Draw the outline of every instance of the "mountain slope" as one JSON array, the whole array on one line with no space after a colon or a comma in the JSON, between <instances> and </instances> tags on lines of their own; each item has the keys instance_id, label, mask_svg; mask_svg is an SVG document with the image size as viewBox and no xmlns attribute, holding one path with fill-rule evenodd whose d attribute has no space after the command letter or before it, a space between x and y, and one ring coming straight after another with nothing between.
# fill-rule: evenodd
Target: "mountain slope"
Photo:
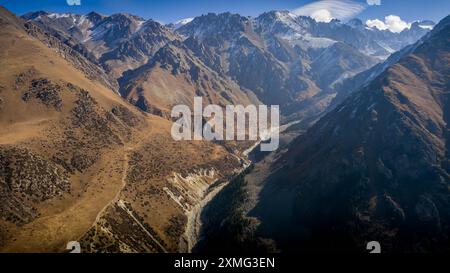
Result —
<instances>
[{"instance_id":1,"label":"mountain slope","mask_svg":"<svg viewBox=\"0 0 450 273\"><path fill-rule=\"evenodd\" d=\"M71 14L57 14L41 11L26 14L22 17L26 20L34 23L52 34L65 41L77 50L88 55L95 60L105 68L107 72L115 78L119 78L125 71L136 68L146 63L149 56L153 55L159 48L168 42L179 38L166 27L152 20L145 20L142 18L134 15L123 13L114 14L110 16L104 16L94 12L85 15Z\"/></svg>"},{"instance_id":2,"label":"mountain slope","mask_svg":"<svg viewBox=\"0 0 450 273\"><path fill-rule=\"evenodd\" d=\"M428 33L416 42L409 45L396 52L389 56L385 61L378 64L354 76L355 77L348 78L336 84L335 88L337 93L337 97L335 99L332 104L337 105L341 103L347 96L353 92L357 91L363 87L368 84L382 73L388 68L398 62L402 58L411 53L426 40L430 33Z\"/></svg>"},{"instance_id":3,"label":"mountain slope","mask_svg":"<svg viewBox=\"0 0 450 273\"><path fill-rule=\"evenodd\" d=\"M450 222L450 177L448 143L450 68L450 17L446 17L428 37L409 54L403 57L361 90L353 94L334 110L321 119L304 135L295 140L286 154L280 158L274 167L276 171L268 180L260 196L260 200L252 214L262 221L258 232L260 236L274 238L283 250L332 251L343 250L361 252L368 241L380 241L384 252L397 251L419 252L448 251Z\"/></svg>"},{"instance_id":4,"label":"mountain slope","mask_svg":"<svg viewBox=\"0 0 450 273\"><path fill-rule=\"evenodd\" d=\"M371 67L379 61L374 57L388 56L393 50L407 45L410 41L414 42L428 31L424 29L412 31L407 30L401 35L345 24L335 20L329 23L319 23L308 17L299 17L285 11L270 11L262 14L256 18L244 17L237 14L208 14L196 18L175 30L183 36L196 39L198 43L189 43L190 47L203 62L220 73L224 73L235 79L238 84L253 91L264 103L281 105L285 115L295 114L297 119L308 118L314 113L323 111L336 94L335 85ZM391 51L387 51L381 44L388 43ZM206 49L198 49L198 44L206 46ZM351 65L348 60L354 61ZM392 44L395 39L397 44Z\"/></svg>"},{"instance_id":5,"label":"mountain slope","mask_svg":"<svg viewBox=\"0 0 450 273\"><path fill-rule=\"evenodd\" d=\"M145 20L136 16L121 13L108 16L91 13L86 15L64 14L52 14L44 12L32 13L22 16L27 20L37 23L83 54L101 64L112 77L120 79L122 93L127 96L132 93L130 100L137 103L142 109L155 107L154 113L158 113L168 105L156 98L155 105L143 106L152 102L161 87L170 79L170 86L176 93L182 89L198 89L198 84L173 79L171 73L159 72L162 76L154 76L150 82L156 82L155 86L147 84L144 92L140 88L130 86L130 79L150 65L152 57L167 44L176 45L173 41L183 41L182 45L177 51L186 51L185 46L192 52L187 53L198 62L202 62L206 70L214 70L220 78L234 81L242 89L251 90L264 104L280 104L284 115L290 120L310 119L325 111L335 96L341 96L335 88L337 84L371 67L394 51L420 38L429 29L421 28L419 23L399 34L367 28L358 20L347 24L334 20L329 23L319 23L308 17L296 16L286 11L271 11L254 18L229 13L217 14L212 13L187 20L176 26L163 26L151 20ZM144 101L134 93L145 93L148 98ZM171 62L163 65L172 66ZM351 64L348 60L354 60ZM142 76L139 82L143 82Z\"/></svg>"},{"instance_id":6,"label":"mountain slope","mask_svg":"<svg viewBox=\"0 0 450 273\"><path fill-rule=\"evenodd\" d=\"M125 71L137 68L145 64L149 59L152 56L162 47L171 41L179 39L177 36L164 26L157 22L150 20L148 20L141 24L138 30L126 40L118 44L116 48L104 54L100 57L99 62L103 64L110 73L117 78L121 76Z\"/></svg>"},{"instance_id":7,"label":"mountain slope","mask_svg":"<svg viewBox=\"0 0 450 273\"><path fill-rule=\"evenodd\" d=\"M166 45L162 48L151 58L147 64L135 70L125 74L122 80L122 94L125 98L145 111L167 117L170 117L171 108L175 105L179 104L192 105L194 96L202 96L206 104L217 104L223 106L231 104L236 105L260 104L258 100L252 92L241 88L235 83L228 78L222 76L207 66L193 54L185 44L176 40Z\"/></svg>"},{"instance_id":8,"label":"mountain slope","mask_svg":"<svg viewBox=\"0 0 450 273\"><path fill-rule=\"evenodd\" d=\"M0 252L63 252L68 241L79 240L83 242L82 252L134 252L138 251L155 252L186 250L187 233L194 209L204 198L211 184L234 173L242 164L238 157L229 153L222 147L209 142L175 142L170 135L171 123L158 117L146 114L128 103L115 93L97 81L92 80L55 50L28 33L23 21L4 9L0 7L0 66L9 68L0 71ZM89 232L97 228L107 232L97 237ZM186 199L181 201L177 196L182 196Z\"/></svg>"},{"instance_id":9,"label":"mountain slope","mask_svg":"<svg viewBox=\"0 0 450 273\"><path fill-rule=\"evenodd\" d=\"M83 55L83 51L73 46L72 44L63 42L60 37L53 36L45 32L40 27L36 27L34 23L25 23L24 27L29 35L37 39L56 51L66 60L72 65L84 73L89 79L97 81L104 85L104 86L117 92L119 88L117 80L109 75L87 54Z\"/></svg>"}]
</instances>

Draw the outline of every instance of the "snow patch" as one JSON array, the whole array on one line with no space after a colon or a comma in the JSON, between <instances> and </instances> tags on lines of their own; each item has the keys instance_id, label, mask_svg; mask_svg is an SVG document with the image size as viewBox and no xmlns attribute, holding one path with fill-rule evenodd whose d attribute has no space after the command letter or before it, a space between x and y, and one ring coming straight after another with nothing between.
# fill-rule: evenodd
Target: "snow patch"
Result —
<instances>
[{"instance_id":1,"label":"snow patch","mask_svg":"<svg viewBox=\"0 0 450 273\"><path fill-rule=\"evenodd\" d=\"M291 34L288 34L281 37L281 38L285 40L293 47L297 45L304 46L307 48L327 48L331 46L336 43L336 41L328 38L319 37L315 37L308 33L306 34L295 33Z\"/></svg>"},{"instance_id":2,"label":"snow patch","mask_svg":"<svg viewBox=\"0 0 450 273\"><path fill-rule=\"evenodd\" d=\"M56 19L63 18L71 17L71 14L66 13L62 14L56 13L52 13L46 16L52 19Z\"/></svg>"},{"instance_id":3,"label":"snow patch","mask_svg":"<svg viewBox=\"0 0 450 273\"><path fill-rule=\"evenodd\" d=\"M173 23L174 29L177 29L189 23L193 20L195 19L193 18L185 18L180 20L179 20Z\"/></svg>"},{"instance_id":4,"label":"snow patch","mask_svg":"<svg viewBox=\"0 0 450 273\"><path fill-rule=\"evenodd\" d=\"M139 32L137 31L141 30L142 27L146 21L144 20L140 21L138 21L137 24L136 32Z\"/></svg>"},{"instance_id":5,"label":"snow patch","mask_svg":"<svg viewBox=\"0 0 450 273\"><path fill-rule=\"evenodd\" d=\"M419 27L423 29L431 30L435 27L432 25L419 25Z\"/></svg>"}]
</instances>

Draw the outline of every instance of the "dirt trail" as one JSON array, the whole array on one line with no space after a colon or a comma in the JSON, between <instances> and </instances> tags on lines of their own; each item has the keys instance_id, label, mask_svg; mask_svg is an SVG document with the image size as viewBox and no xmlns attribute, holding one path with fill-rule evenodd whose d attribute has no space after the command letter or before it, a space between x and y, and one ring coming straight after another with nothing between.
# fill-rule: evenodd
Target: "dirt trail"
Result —
<instances>
[{"instance_id":1,"label":"dirt trail","mask_svg":"<svg viewBox=\"0 0 450 273\"><path fill-rule=\"evenodd\" d=\"M133 150L130 148L126 149L124 153L123 160L123 171L121 181L122 182L120 190L119 189L113 199L102 208L97 215L93 224L93 225L99 221L101 217L108 207L112 205L118 201L121 193L123 189L126 185L126 179L129 167L129 157L128 153Z\"/></svg>"},{"instance_id":2,"label":"dirt trail","mask_svg":"<svg viewBox=\"0 0 450 273\"><path fill-rule=\"evenodd\" d=\"M129 157L132 151L139 148L142 143L149 138L139 134L123 148L103 155L103 159L97 163L92 169L75 179L81 181L88 187L77 196L72 196L67 200L57 201L50 207L62 207L59 211L45 209L41 217L32 222L21 227L14 232L14 241L10 241L2 248L0 252L60 252L65 250L67 242L79 239L94 225L100 220L110 206L119 202L121 193L126 184L127 175L129 167ZM188 219L184 237L187 242L186 250L190 252L200 238L201 228L201 213L208 204L227 184L226 182L208 191L200 202L187 213ZM161 244L147 231L151 238L165 251ZM135 217L131 215L135 221L143 227ZM244 160L247 165L250 161ZM244 165L241 171L247 168Z\"/></svg>"},{"instance_id":3,"label":"dirt trail","mask_svg":"<svg viewBox=\"0 0 450 273\"><path fill-rule=\"evenodd\" d=\"M129 167L129 153L131 152L139 146L139 143L125 149L123 159L123 172L121 180L122 184L121 188L117 192L115 196L101 209L97 215L95 220L92 225L93 226L98 222L105 212L109 207L116 204L128 214L138 225L160 248L163 252L167 253L167 251L161 244L141 223L133 214L132 212L128 210L124 203L120 198L120 195L123 189L126 185L126 180Z\"/></svg>"},{"instance_id":4,"label":"dirt trail","mask_svg":"<svg viewBox=\"0 0 450 273\"><path fill-rule=\"evenodd\" d=\"M67 242L77 240L90 228L100 212L104 210L121 191L123 187L124 177L125 170L116 167L121 160L118 153L111 154L103 155L109 160L102 160L94 167L86 173L75 179L77 181L84 181L88 186L80 192L78 197L71 195L60 200L56 199L51 202L54 204L44 204L40 211L43 216L15 230L12 240L7 242L0 252L60 252L65 250ZM107 173L101 171L102 169L111 171ZM107 181L103 178L108 176Z\"/></svg>"},{"instance_id":5,"label":"dirt trail","mask_svg":"<svg viewBox=\"0 0 450 273\"><path fill-rule=\"evenodd\" d=\"M141 223L126 206L123 200L118 200L117 203L117 205L127 213L135 222L160 248L164 253L168 253L168 252L160 243Z\"/></svg>"},{"instance_id":6,"label":"dirt trail","mask_svg":"<svg viewBox=\"0 0 450 273\"><path fill-rule=\"evenodd\" d=\"M73 179L76 181L82 181L87 187L79 193L78 197L70 196L62 200L53 200L53 205L46 204L41 211L43 216L17 229L14 233L14 239L6 243L0 250L0 252L58 252L65 251L67 242L72 241L77 241L97 222L107 209L111 205L118 201L121 193L126 184L127 173L129 166L129 154L141 144L140 138L136 141L133 141L120 150L116 150L102 156L101 160L87 172ZM61 208L55 211L55 207Z\"/></svg>"}]
</instances>

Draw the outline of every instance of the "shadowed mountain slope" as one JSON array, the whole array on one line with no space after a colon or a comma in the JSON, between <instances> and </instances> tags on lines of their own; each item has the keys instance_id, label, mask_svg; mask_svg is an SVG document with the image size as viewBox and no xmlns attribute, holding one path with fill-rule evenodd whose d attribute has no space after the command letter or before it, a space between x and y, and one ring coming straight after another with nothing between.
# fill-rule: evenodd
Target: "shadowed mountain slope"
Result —
<instances>
[{"instance_id":1,"label":"shadowed mountain slope","mask_svg":"<svg viewBox=\"0 0 450 273\"><path fill-rule=\"evenodd\" d=\"M411 51L360 90L352 95L291 144L288 152L278 160L274 167L274 173L268 180L260 196L260 201L252 213L262 221L258 232L261 236L274 238L284 250L336 250L361 251L367 242L375 240L380 242L385 252L394 251L448 251L450 224L450 189L449 146L450 84L450 17L447 17L422 41Z\"/></svg>"}]
</instances>

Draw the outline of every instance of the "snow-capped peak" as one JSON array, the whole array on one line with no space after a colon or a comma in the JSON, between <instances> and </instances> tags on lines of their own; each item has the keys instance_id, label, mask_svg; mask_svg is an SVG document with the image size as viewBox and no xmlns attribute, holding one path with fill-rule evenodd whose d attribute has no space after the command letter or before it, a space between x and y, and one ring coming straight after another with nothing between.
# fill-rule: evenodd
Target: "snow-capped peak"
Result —
<instances>
[{"instance_id":1,"label":"snow-capped peak","mask_svg":"<svg viewBox=\"0 0 450 273\"><path fill-rule=\"evenodd\" d=\"M52 19L65 18L73 16L71 15L73 14L65 13L62 14L58 13L53 13L49 14L46 16Z\"/></svg>"},{"instance_id":2,"label":"snow-capped peak","mask_svg":"<svg viewBox=\"0 0 450 273\"><path fill-rule=\"evenodd\" d=\"M178 29L178 28L187 24L191 22L194 18L186 18L179 20L173 23L173 27L174 29Z\"/></svg>"}]
</instances>

